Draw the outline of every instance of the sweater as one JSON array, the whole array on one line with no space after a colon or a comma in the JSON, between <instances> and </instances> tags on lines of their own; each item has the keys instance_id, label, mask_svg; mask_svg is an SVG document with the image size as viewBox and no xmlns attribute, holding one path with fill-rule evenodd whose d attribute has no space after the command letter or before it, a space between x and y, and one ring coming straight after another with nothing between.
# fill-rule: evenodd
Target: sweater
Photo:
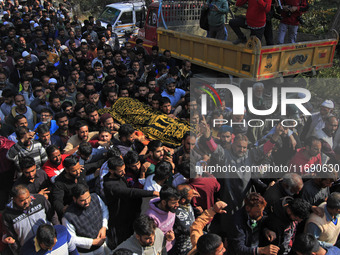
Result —
<instances>
[{"instance_id":1,"label":"sweater","mask_svg":"<svg viewBox=\"0 0 340 255\"><path fill-rule=\"evenodd\" d=\"M150 207L147 211L146 214L155 220L157 227L161 229L164 234L165 234L169 231L173 230L173 227L175 222L176 214L171 212L167 212L160 209L155 205L159 202L160 202L160 198L155 198L150 201ZM168 252L173 247L174 241L172 242L167 241L166 247Z\"/></svg>"},{"instance_id":2,"label":"sweater","mask_svg":"<svg viewBox=\"0 0 340 255\"><path fill-rule=\"evenodd\" d=\"M241 6L247 3L248 3L248 6L246 16L246 21L247 25L251 28L261 28L265 26L266 22L266 14L270 11L271 7L271 4L272 0L237 0L236 5L237 6Z\"/></svg>"},{"instance_id":3,"label":"sweater","mask_svg":"<svg viewBox=\"0 0 340 255\"><path fill-rule=\"evenodd\" d=\"M155 240L153 245L152 246L142 247L136 237L135 234L119 245L114 251L118 250L119 249L124 248L129 250L135 254L140 255L166 255L167 253L165 247L165 240L163 232L158 228L156 228L155 233Z\"/></svg>"},{"instance_id":4,"label":"sweater","mask_svg":"<svg viewBox=\"0 0 340 255\"><path fill-rule=\"evenodd\" d=\"M57 234L57 241L55 245L53 247L51 251L41 250L37 251L35 246L34 237L30 238L25 244L22 249L20 254L23 255L29 254L32 255L55 255L64 254L75 255L79 255L73 240L71 236L68 232L65 227L61 225L54 226L55 229Z\"/></svg>"},{"instance_id":5,"label":"sweater","mask_svg":"<svg viewBox=\"0 0 340 255\"><path fill-rule=\"evenodd\" d=\"M320 235L318 239L319 241L329 243L334 245L335 244L340 233L340 225L339 218L337 224L334 224L332 220L327 220L327 216L325 212L323 217L320 217L316 215L316 214L312 213L309 219L307 220L306 225L306 230L309 223L314 223L321 231ZM319 206L319 207L324 209L325 211L326 209L326 201Z\"/></svg>"}]
</instances>

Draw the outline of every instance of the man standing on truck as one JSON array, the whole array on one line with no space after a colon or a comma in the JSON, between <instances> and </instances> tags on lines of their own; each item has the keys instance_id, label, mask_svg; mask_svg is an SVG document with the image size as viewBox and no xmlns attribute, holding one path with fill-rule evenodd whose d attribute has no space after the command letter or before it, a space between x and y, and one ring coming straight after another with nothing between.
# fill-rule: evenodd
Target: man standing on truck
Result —
<instances>
[{"instance_id":1,"label":"man standing on truck","mask_svg":"<svg viewBox=\"0 0 340 255\"><path fill-rule=\"evenodd\" d=\"M242 6L248 2L248 6L247 10L246 17L237 17L229 21L229 24L238 37L238 39L232 43L234 44L245 43L247 42L246 36L242 32L240 28L250 29L251 33L250 35L258 37L261 42L261 40L265 30L266 22L266 14L271 10L271 4L272 0L237 0L236 6Z\"/></svg>"},{"instance_id":2,"label":"man standing on truck","mask_svg":"<svg viewBox=\"0 0 340 255\"><path fill-rule=\"evenodd\" d=\"M208 20L209 28L207 37L212 38L220 39L223 40L227 40L227 35L228 37L227 31L225 26L226 14L228 13L229 9L227 0L208 0L204 6L203 5L203 9L209 9L208 16Z\"/></svg>"},{"instance_id":3,"label":"man standing on truck","mask_svg":"<svg viewBox=\"0 0 340 255\"><path fill-rule=\"evenodd\" d=\"M306 12L308 8L308 4L307 0L283 0L282 3L281 21L279 25L278 40L278 44L282 44L284 43L284 39L287 32L288 30L289 43L295 43L296 41L298 26L303 23L302 22L301 16L303 12Z\"/></svg>"}]
</instances>

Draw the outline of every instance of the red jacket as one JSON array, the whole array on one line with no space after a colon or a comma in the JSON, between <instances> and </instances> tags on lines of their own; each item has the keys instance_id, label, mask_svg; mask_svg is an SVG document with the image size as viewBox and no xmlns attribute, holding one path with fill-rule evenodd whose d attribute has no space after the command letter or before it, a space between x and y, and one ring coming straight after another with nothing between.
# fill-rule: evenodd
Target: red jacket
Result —
<instances>
[{"instance_id":1,"label":"red jacket","mask_svg":"<svg viewBox=\"0 0 340 255\"><path fill-rule=\"evenodd\" d=\"M4 173L12 169L13 171L13 162L7 159L6 156L6 155L8 151L15 143L12 141L7 139L6 137L0 136L0 173Z\"/></svg>"},{"instance_id":2,"label":"red jacket","mask_svg":"<svg viewBox=\"0 0 340 255\"><path fill-rule=\"evenodd\" d=\"M281 0L282 6L286 5L290 6L294 6L298 7L297 11L293 12L294 13L284 11L283 10L281 14L282 18L281 22L288 25L292 25L296 26L299 25L298 17L300 17L302 13L307 11L308 7L308 5L307 0Z\"/></svg>"},{"instance_id":3,"label":"red jacket","mask_svg":"<svg viewBox=\"0 0 340 255\"><path fill-rule=\"evenodd\" d=\"M270 12L272 0L237 0L236 5L237 6L241 6L247 3L248 1L248 7L246 15L247 26L254 28L260 28L265 26L266 20L266 13Z\"/></svg>"}]
</instances>

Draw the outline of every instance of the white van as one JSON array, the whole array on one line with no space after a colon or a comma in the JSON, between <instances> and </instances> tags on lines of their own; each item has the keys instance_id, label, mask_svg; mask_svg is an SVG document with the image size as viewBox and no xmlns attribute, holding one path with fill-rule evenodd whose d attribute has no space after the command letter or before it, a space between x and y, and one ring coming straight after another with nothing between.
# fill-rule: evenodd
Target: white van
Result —
<instances>
[{"instance_id":1,"label":"white van","mask_svg":"<svg viewBox=\"0 0 340 255\"><path fill-rule=\"evenodd\" d=\"M139 28L142 28L146 17L146 13L147 9L144 1L132 1L126 2L115 3L107 5L103 11L97 19L101 21L102 26L106 28L107 24L111 24L114 32L118 35L120 43L121 45L125 40L126 34L137 35Z\"/></svg>"}]
</instances>

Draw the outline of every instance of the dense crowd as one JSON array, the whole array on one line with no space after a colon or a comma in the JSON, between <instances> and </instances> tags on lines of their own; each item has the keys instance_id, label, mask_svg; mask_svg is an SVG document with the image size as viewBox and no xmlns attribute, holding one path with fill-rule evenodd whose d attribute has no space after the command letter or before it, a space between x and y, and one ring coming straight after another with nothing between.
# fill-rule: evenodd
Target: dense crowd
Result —
<instances>
[{"instance_id":1,"label":"dense crowd","mask_svg":"<svg viewBox=\"0 0 340 255\"><path fill-rule=\"evenodd\" d=\"M245 110L245 115L234 115L228 97L222 98L221 107L209 113L206 120L201 114L199 103L203 91L195 87L189 92L192 65L189 61L177 62L168 50L161 53L156 45L150 51L143 47L143 40L137 39L133 46L129 41L121 45L110 24L105 28L91 17L82 24L75 15L70 19L67 2L55 6L49 1L14 2L6 0L1 3L4 11L0 27L0 164L1 254L143 254L147 255L166 254L243 254L297 254L309 255L340 254L338 239L340 231L340 198L337 173L340 159L338 119L333 113L335 107L333 101L327 100L322 103L319 110L308 117L297 116L297 127L286 127L281 122L271 127L254 128L245 121L255 116ZM135 130L134 123L119 123L108 110L125 98L132 98L165 118L185 123L189 120L195 132L185 132L180 146L174 147L161 140L148 139L148 134ZM254 83L253 88L253 104L256 109L267 109L269 104L262 83ZM270 166L287 166L294 170L275 177L264 174ZM237 170L216 176L206 171L207 167L218 164ZM214 119L226 119L239 125L214 125ZM254 166L261 174L238 170ZM327 169L321 177L310 169ZM293 109L291 118L298 113Z\"/></svg>"}]
</instances>

